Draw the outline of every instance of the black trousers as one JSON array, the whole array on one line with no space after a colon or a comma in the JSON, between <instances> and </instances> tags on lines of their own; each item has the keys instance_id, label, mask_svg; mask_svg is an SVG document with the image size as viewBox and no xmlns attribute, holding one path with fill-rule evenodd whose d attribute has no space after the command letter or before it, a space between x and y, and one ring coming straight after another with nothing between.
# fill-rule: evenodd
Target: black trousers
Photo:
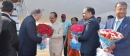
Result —
<instances>
[{"instance_id":1,"label":"black trousers","mask_svg":"<svg viewBox=\"0 0 130 56\"><path fill-rule=\"evenodd\" d=\"M81 56L96 56L96 54L87 54L81 53Z\"/></svg>"},{"instance_id":2,"label":"black trousers","mask_svg":"<svg viewBox=\"0 0 130 56\"><path fill-rule=\"evenodd\" d=\"M18 54L18 56L28 56L30 55L26 55ZM36 56L35 54L34 56Z\"/></svg>"},{"instance_id":3,"label":"black trousers","mask_svg":"<svg viewBox=\"0 0 130 56\"><path fill-rule=\"evenodd\" d=\"M66 46L64 48L64 56L67 56L67 45L68 45L66 40ZM63 36L63 40L65 41L66 36ZM64 43L64 42L63 41L63 43Z\"/></svg>"},{"instance_id":4,"label":"black trousers","mask_svg":"<svg viewBox=\"0 0 130 56\"><path fill-rule=\"evenodd\" d=\"M18 53L18 56L37 56L35 55L29 55Z\"/></svg>"}]
</instances>

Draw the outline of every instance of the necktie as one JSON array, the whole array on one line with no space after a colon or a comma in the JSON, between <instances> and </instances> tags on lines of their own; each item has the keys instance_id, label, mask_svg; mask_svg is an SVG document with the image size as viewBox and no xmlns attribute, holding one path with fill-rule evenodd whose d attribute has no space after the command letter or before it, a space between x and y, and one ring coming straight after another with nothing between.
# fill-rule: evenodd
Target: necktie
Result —
<instances>
[{"instance_id":1,"label":"necktie","mask_svg":"<svg viewBox=\"0 0 130 56\"><path fill-rule=\"evenodd\" d=\"M120 21L116 21L114 26L114 30L116 30L117 32L118 26L118 25Z\"/></svg>"}]
</instances>

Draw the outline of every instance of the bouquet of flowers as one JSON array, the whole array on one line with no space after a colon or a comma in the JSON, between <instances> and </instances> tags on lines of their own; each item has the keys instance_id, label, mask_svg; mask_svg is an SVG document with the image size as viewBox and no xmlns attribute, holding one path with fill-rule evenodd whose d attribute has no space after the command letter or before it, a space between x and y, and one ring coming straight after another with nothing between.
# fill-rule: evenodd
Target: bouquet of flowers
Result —
<instances>
[{"instance_id":1,"label":"bouquet of flowers","mask_svg":"<svg viewBox=\"0 0 130 56\"><path fill-rule=\"evenodd\" d=\"M107 48L108 47L113 44L119 41L123 38L123 35L120 33L116 31L109 29L100 29L98 32L100 40L101 46L103 49L98 48L99 52L97 53L98 55L96 56L115 56L110 53L113 51L108 51Z\"/></svg>"},{"instance_id":2,"label":"bouquet of flowers","mask_svg":"<svg viewBox=\"0 0 130 56\"><path fill-rule=\"evenodd\" d=\"M51 36L53 33L53 29L48 25L44 24L40 24L37 26L37 30L38 34L36 34L40 37L47 36ZM37 45L40 47L40 51L41 50L46 48L46 45L47 39L43 40L42 41L40 44Z\"/></svg>"},{"instance_id":3,"label":"bouquet of flowers","mask_svg":"<svg viewBox=\"0 0 130 56\"><path fill-rule=\"evenodd\" d=\"M70 41L70 45L72 48L73 49L79 50L81 45L81 43L76 40L75 37L77 37L81 36L84 29L84 26L80 24L75 24L71 26L70 29L72 37L72 39Z\"/></svg>"}]
</instances>

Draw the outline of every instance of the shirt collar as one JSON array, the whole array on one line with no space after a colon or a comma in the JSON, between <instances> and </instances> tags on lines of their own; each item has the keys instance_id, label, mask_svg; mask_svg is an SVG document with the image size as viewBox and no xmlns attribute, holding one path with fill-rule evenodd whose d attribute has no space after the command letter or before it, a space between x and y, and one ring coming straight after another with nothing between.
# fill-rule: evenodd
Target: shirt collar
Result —
<instances>
[{"instance_id":1,"label":"shirt collar","mask_svg":"<svg viewBox=\"0 0 130 56\"><path fill-rule=\"evenodd\" d=\"M36 21L32 15L30 15L33 19L35 21L36 23Z\"/></svg>"},{"instance_id":2,"label":"shirt collar","mask_svg":"<svg viewBox=\"0 0 130 56\"><path fill-rule=\"evenodd\" d=\"M11 17L8 13L4 12L0 12L6 14L11 18Z\"/></svg>"},{"instance_id":3,"label":"shirt collar","mask_svg":"<svg viewBox=\"0 0 130 56\"><path fill-rule=\"evenodd\" d=\"M124 18L124 17L120 19L117 19L116 17L115 21L118 22L116 21L122 22Z\"/></svg>"},{"instance_id":4,"label":"shirt collar","mask_svg":"<svg viewBox=\"0 0 130 56\"><path fill-rule=\"evenodd\" d=\"M86 22L83 18L83 23L85 24L89 22L87 20Z\"/></svg>"}]
</instances>

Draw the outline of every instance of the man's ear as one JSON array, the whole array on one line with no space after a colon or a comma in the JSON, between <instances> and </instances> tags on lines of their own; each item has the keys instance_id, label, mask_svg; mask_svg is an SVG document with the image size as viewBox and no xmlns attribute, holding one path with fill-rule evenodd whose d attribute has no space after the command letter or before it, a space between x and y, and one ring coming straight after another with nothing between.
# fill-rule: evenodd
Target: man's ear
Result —
<instances>
[{"instance_id":1,"label":"man's ear","mask_svg":"<svg viewBox=\"0 0 130 56\"><path fill-rule=\"evenodd\" d=\"M14 8L10 13L11 15L14 11Z\"/></svg>"}]
</instances>

